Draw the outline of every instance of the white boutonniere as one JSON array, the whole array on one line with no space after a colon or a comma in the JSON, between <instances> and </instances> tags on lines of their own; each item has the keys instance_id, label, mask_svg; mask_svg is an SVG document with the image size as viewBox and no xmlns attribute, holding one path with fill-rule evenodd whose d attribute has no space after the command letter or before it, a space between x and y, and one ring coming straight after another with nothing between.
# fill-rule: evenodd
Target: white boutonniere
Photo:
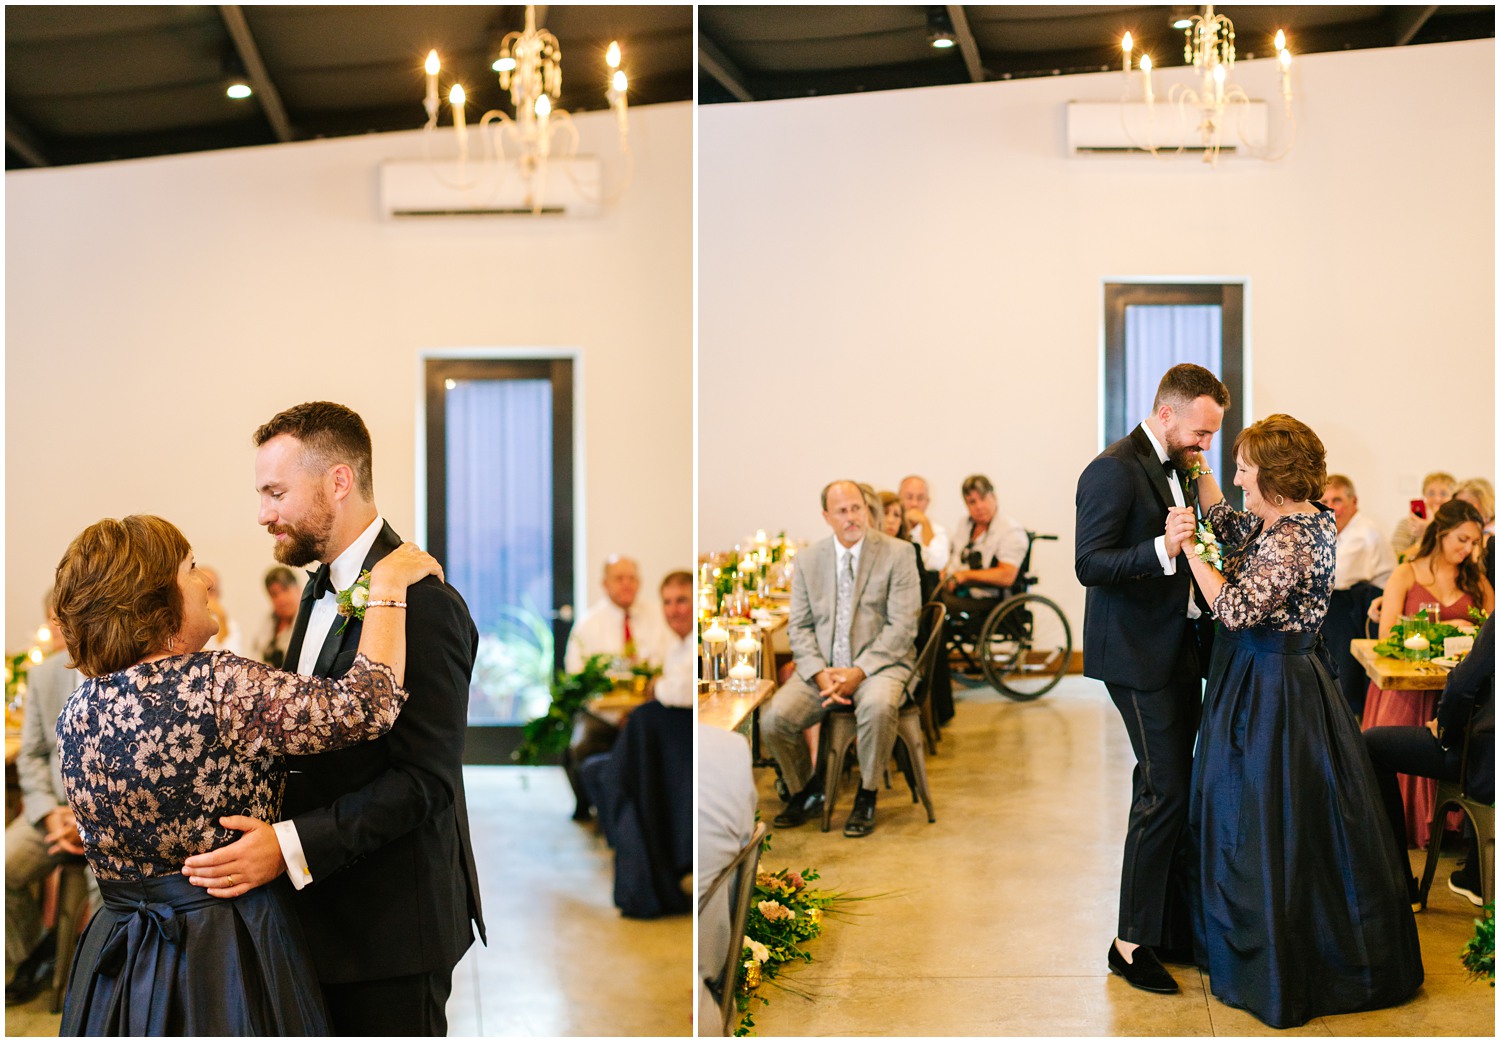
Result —
<instances>
[{"instance_id":1,"label":"white boutonniere","mask_svg":"<svg viewBox=\"0 0 1500 1042\"><path fill-rule=\"evenodd\" d=\"M346 618L337 633L341 634L347 626L349 618L363 620L369 599L371 575L370 570L363 570L355 582L348 588L337 593L337 612Z\"/></svg>"},{"instance_id":2,"label":"white boutonniere","mask_svg":"<svg viewBox=\"0 0 1500 1042\"><path fill-rule=\"evenodd\" d=\"M1222 570L1222 554L1220 545L1210 523L1204 519L1198 523L1193 544L1191 548L1192 554L1217 570Z\"/></svg>"},{"instance_id":3,"label":"white boutonniere","mask_svg":"<svg viewBox=\"0 0 1500 1042\"><path fill-rule=\"evenodd\" d=\"M1205 466L1202 457L1197 457L1192 462L1187 471L1187 476L1189 480L1195 480L1206 473L1213 473Z\"/></svg>"}]
</instances>

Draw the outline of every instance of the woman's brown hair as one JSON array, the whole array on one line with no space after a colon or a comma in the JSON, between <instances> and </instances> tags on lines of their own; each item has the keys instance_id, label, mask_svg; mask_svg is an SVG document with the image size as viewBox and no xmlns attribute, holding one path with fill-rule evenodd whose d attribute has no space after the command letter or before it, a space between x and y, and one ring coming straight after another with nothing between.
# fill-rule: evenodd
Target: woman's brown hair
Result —
<instances>
[{"instance_id":1,"label":"woman's brown hair","mask_svg":"<svg viewBox=\"0 0 1500 1042\"><path fill-rule=\"evenodd\" d=\"M898 539L910 539L910 530L906 518L904 506L898 494L887 490L880 490L878 496L881 504L882 512L880 517L871 519L873 527L881 528L885 511L894 503L901 506L900 516L901 520L897 535Z\"/></svg>"},{"instance_id":2,"label":"woman's brown hair","mask_svg":"<svg viewBox=\"0 0 1500 1042\"><path fill-rule=\"evenodd\" d=\"M1480 531L1478 545L1482 545L1484 519L1476 508L1463 500L1451 499L1440 506L1425 529L1419 546L1413 560L1425 559L1436 552L1441 539L1450 532L1466 523L1474 523ZM1476 555L1471 553L1457 567L1456 584L1461 591L1470 595L1476 606L1483 607L1483 568Z\"/></svg>"},{"instance_id":3,"label":"woman's brown hair","mask_svg":"<svg viewBox=\"0 0 1500 1042\"><path fill-rule=\"evenodd\" d=\"M56 570L55 609L72 662L85 676L96 677L128 668L150 653L164 650L183 623L184 608L177 570L191 549L182 533L169 522L153 515L131 515L121 520L105 519L90 526L72 541Z\"/></svg>"},{"instance_id":4,"label":"woman's brown hair","mask_svg":"<svg viewBox=\"0 0 1500 1042\"><path fill-rule=\"evenodd\" d=\"M1258 483L1260 495L1274 501L1278 495L1291 502L1315 500L1320 496L1327 482L1326 453L1322 442L1311 428L1287 414L1272 414L1242 430L1234 442L1233 453L1259 468Z\"/></svg>"}]
</instances>

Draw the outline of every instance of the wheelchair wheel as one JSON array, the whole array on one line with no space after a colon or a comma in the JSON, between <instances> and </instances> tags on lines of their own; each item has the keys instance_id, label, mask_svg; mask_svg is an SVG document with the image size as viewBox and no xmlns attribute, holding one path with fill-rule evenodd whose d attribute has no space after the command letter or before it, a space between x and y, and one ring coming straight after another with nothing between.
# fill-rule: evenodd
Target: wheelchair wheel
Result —
<instances>
[{"instance_id":1,"label":"wheelchair wheel","mask_svg":"<svg viewBox=\"0 0 1500 1042\"><path fill-rule=\"evenodd\" d=\"M1010 698L1023 701L1035 699L1053 688L1067 671L1072 649L1071 630L1064 614L1054 602L1040 595L1028 594L1006 600L985 621L976 649L986 677L998 691Z\"/></svg>"}]
</instances>

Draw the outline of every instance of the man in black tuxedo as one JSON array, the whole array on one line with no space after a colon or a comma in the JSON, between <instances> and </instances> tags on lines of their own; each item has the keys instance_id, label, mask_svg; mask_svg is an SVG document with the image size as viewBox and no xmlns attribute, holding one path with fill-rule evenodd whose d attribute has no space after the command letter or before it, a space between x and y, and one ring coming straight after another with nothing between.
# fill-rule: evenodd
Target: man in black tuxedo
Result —
<instances>
[{"instance_id":1,"label":"man in black tuxedo","mask_svg":"<svg viewBox=\"0 0 1500 1042\"><path fill-rule=\"evenodd\" d=\"M1194 509L1195 484L1183 475L1199 452L1207 451L1229 405L1228 390L1210 371L1185 363L1168 370L1160 384L1150 417L1095 458L1082 474L1077 485L1075 571L1085 588L1084 674L1103 681L1123 719L1137 760L1122 870L1118 933L1108 952L1108 966L1132 984L1150 991L1175 992L1179 988L1154 951L1171 960L1191 961L1191 927L1187 902L1190 865L1184 848L1193 747L1201 712L1202 686L1211 634L1209 613L1181 557L1184 525L1168 523L1171 516Z\"/></svg>"},{"instance_id":2,"label":"man in black tuxedo","mask_svg":"<svg viewBox=\"0 0 1500 1042\"><path fill-rule=\"evenodd\" d=\"M333 1030L338 1035L444 1035L452 970L472 942L475 928L484 939L478 883L470 842L461 766L471 674L478 634L460 594L433 575L407 591L407 703L390 734L376 741L313 756L289 757L282 821L272 825L249 818L225 818L224 825L246 832L235 844L189 859L184 873L214 896L234 897L287 871L297 891L296 906L318 971ZM315 401L284 411L256 431L256 483L262 501L258 520L275 537L275 558L293 566L322 562L305 589L286 656L286 668L314 676L341 677L354 663L362 620L338 616L337 594L402 542L380 515L373 500L370 435L359 416L342 405Z\"/></svg>"}]
</instances>

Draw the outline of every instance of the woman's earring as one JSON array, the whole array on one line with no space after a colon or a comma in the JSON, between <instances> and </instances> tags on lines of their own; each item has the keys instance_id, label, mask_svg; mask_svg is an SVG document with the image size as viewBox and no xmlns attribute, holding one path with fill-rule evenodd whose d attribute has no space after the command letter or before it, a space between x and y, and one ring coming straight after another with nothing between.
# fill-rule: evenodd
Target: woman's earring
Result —
<instances>
[{"instance_id":1,"label":"woman's earring","mask_svg":"<svg viewBox=\"0 0 1500 1042\"><path fill-rule=\"evenodd\" d=\"M1278 494L1275 498L1276 504L1281 507L1284 503L1284 495Z\"/></svg>"}]
</instances>

